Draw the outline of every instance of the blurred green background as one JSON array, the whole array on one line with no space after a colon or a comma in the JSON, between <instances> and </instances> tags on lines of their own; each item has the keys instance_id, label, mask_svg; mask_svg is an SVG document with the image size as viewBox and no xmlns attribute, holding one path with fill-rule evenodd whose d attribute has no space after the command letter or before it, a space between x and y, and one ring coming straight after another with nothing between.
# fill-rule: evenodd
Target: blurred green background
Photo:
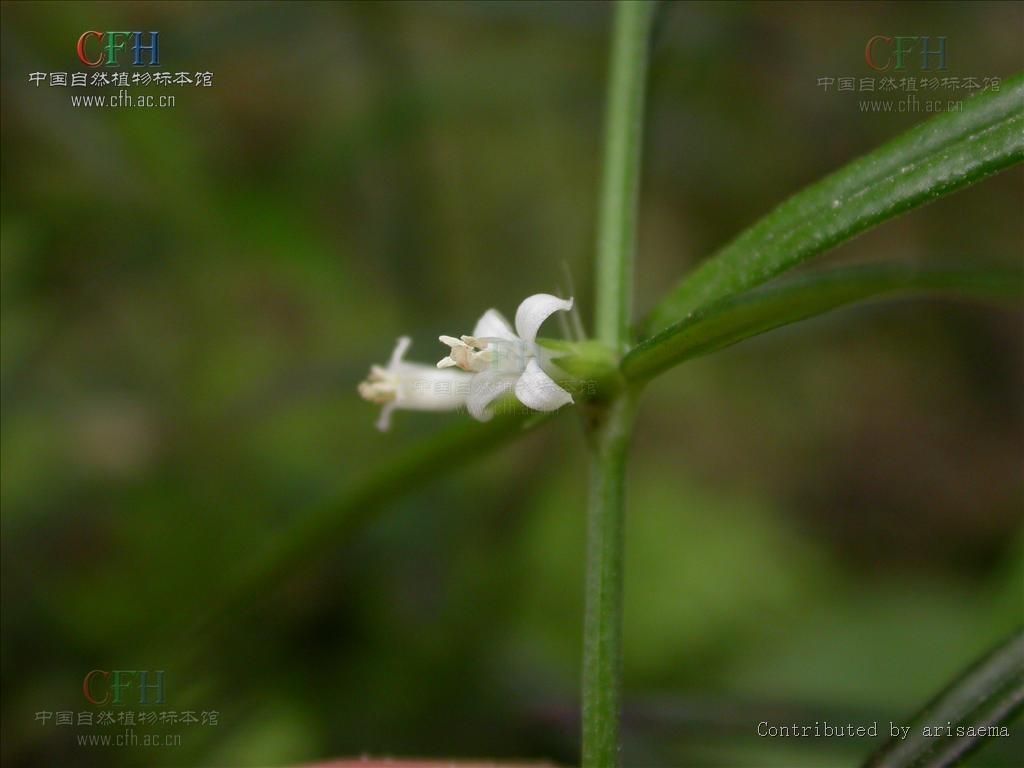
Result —
<instances>
[{"instance_id":1,"label":"blurred green background","mask_svg":"<svg viewBox=\"0 0 1024 768\"><path fill-rule=\"evenodd\" d=\"M438 359L438 333L464 332L489 305L509 314L528 293L566 291L566 268L587 319L610 7L596 3L4 3L2 8L2 753L4 765L283 765L362 754L576 761L586 460L574 414L408 495L330 540L279 585L246 596L247 614L212 631L192 630L224 585L365 472L459 417L398 412L392 433L379 435L354 386L404 332L413 336L412 360ZM945 301L909 301L846 310L684 365L648 389L631 458L627 541L625 658L627 766L855 766L877 742L757 738L758 721L902 721L969 661L1020 623L1024 348L1020 311ZM923 114L861 114L854 94L821 91L819 76L868 76L863 45L873 34L946 35L951 76L1009 76L1024 69L1022 4L691 4L663 7L654 46L640 222L637 311L649 309L673 281L787 195L923 119ZM1021 264L1023 175L1018 167L848 243L824 260ZM74 109L67 89L31 86L29 72L84 71L74 54L78 35L87 30L159 30L162 70L214 72L214 88L177 89L174 109ZM76 747L74 734L103 731L35 722L38 710L88 710L81 679L90 669L166 669L167 709L218 710L218 726L182 728L183 745L167 749ZM1023 742L1015 736L979 754L974 766L1012 766Z\"/></svg>"}]
</instances>

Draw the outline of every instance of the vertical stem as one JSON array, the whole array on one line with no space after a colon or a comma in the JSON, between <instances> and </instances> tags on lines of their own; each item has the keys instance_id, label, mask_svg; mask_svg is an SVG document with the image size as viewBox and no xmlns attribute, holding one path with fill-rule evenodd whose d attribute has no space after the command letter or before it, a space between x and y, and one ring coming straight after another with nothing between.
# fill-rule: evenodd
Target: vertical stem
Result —
<instances>
[{"instance_id":1,"label":"vertical stem","mask_svg":"<svg viewBox=\"0 0 1024 768\"><path fill-rule=\"evenodd\" d=\"M588 434L591 454L588 517L582 697L582 768L612 768L619 765L622 645L622 578L625 465L635 406L634 392L625 391L607 403L593 405ZM629 344L640 156L648 44L655 3L644 0L620 0L615 5L607 102L602 184L597 233L596 329L598 338L613 350L617 359Z\"/></svg>"},{"instance_id":2,"label":"vertical stem","mask_svg":"<svg viewBox=\"0 0 1024 768\"><path fill-rule=\"evenodd\" d=\"M582 768L610 768L619 764L622 646L622 570L624 531L624 487L626 458L633 420L634 402L632 394L627 392L616 399L600 416L600 420L591 433L591 452L586 564L582 722Z\"/></svg>"},{"instance_id":3,"label":"vertical stem","mask_svg":"<svg viewBox=\"0 0 1024 768\"><path fill-rule=\"evenodd\" d=\"M647 63L647 51L655 4L646 0L619 0L615 6L605 121L603 171L597 237L596 336L619 354L623 352L628 341L632 295L638 188Z\"/></svg>"}]
</instances>

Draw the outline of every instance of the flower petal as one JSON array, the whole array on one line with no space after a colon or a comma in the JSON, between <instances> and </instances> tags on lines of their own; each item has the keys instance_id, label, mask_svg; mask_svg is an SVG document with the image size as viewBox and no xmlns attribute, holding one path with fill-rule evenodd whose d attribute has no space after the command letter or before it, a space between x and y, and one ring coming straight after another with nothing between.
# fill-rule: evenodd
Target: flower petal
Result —
<instances>
[{"instance_id":1,"label":"flower petal","mask_svg":"<svg viewBox=\"0 0 1024 768\"><path fill-rule=\"evenodd\" d=\"M387 368L392 369L401 363L407 350L411 344L411 339L407 336L402 336L397 339L396 346L393 351Z\"/></svg>"},{"instance_id":2,"label":"flower petal","mask_svg":"<svg viewBox=\"0 0 1024 768\"><path fill-rule=\"evenodd\" d=\"M396 403L400 409L426 411L447 411L456 410L465 405L472 379L472 374L456 369L439 370L434 366L406 362L397 370L398 384Z\"/></svg>"},{"instance_id":3,"label":"flower petal","mask_svg":"<svg viewBox=\"0 0 1024 768\"><path fill-rule=\"evenodd\" d=\"M573 402L572 395L556 383L548 374L543 371L535 359L531 358L528 362L525 370L516 383L515 390L516 397L529 408L540 411L554 411L562 406Z\"/></svg>"},{"instance_id":4,"label":"flower petal","mask_svg":"<svg viewBox=\"0 0 1024 768\"><path fill-rule=\"evenodd\" d=\"M469 395L466 403L467 409L472 416L479 421L488 421L492 418L493 414L489 407L494 400L513 389L516 379L516 375L494 371L487 371L474 376L471 383Z\"/></svg>"},{"instance_id":5,"label":"flower petal","mask_svg":"<svg viewBox=\"0 0 1024 768\"><path fill-rule=\"evenodd\" d=\"M380 415L376 423L376 427L380 432L389 432L391 415L396 406L394 402L390 402L383 405Z\"/></svg>"},{"instance_id":6,"label":"flower petal","mask_svg":"<svg viewBox=\"0 0 1024 768\"><path fill-rule=\"evenodd\" d=\"M518 336L529 345L535 341L538 329L546 319L556 311L565 311L573 308L573 299L564 300L549 294L535 294L524 299L518 307L515 318L515 326Z\"/></svg>"},{"instance_id":7,"label":"flower petal","mask_svg":"<svg viewBox=\"0 0 1024 768\"><path fill-rule=\"evenodd\" d=\"M489 309L480 317L475 326L472 335L478 339L493 338L515 341L516 338L511 326L502 314L494 309Z\"/></svg>"}]
</instances>

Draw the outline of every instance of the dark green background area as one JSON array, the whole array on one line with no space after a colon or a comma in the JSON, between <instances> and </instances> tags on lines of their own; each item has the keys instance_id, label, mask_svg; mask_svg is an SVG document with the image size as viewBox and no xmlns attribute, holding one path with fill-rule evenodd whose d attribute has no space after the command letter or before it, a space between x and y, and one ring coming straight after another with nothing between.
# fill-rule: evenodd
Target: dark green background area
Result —
<instances>
[{"instance_id":1,"label":"dark green background area","mask_svg":"<svg viewBox=\"0 0 1024 768\"><path fill-rule=\"evenodd\" d=\"M588 320L610 8L592 3L7 3L2 17L2 356L2 756L5 765L273 765L368 754L576 761L586 461L575 413L407 495L333 538L211 629L202 621L227 583L363 474L459 417L398 412L387 436L372 429L377 413L354 392L371 363L384 363L397 335L412 335L411 359L432 363L444 353L436 335L465 333L488 306L510 315L528 293L573 291ZM1019 310L945 301L906 301L855 308L773 333L671 371L649 387L639 419L629 475L625 619L626 765L742 768L837 768L856 764L876 745L868 741L758 739L757 722L901 722L969 661L1021 623L1024 335ZM818 77L871 76L863 45L873 34L947 36L949 76L1007 77L1024 69L1021 4L688 3L663 7L654 45L642 189L636 307L642 314L703 257L790 194L923 119L925 115L861 113L857 94L822 92ZM1023 175L1018 167L847 243L822 261L1021 265ZM219 726L182 728L182 748L79 749L72 729L34 722L37 710L88 710L81 679L92 669L166 669L168 709L219 710ZM159 30L162 70L214 72L214 87L174 89L174 109L101 110L71 107L68 89L31 86L30 72L81 71L74 44L86 30ZM1016 735L981 752L973 766L1012 766L1023 745Z\"/></svg>"}]
</instances>

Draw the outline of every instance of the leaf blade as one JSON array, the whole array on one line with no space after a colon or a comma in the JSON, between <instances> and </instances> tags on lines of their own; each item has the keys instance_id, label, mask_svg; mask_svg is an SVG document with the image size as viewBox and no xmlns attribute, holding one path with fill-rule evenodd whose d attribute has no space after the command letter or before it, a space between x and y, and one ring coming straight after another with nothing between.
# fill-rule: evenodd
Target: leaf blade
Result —
<instances>
[{"instance_id":1,"label":"leaf blade","mask_svg":"<svg viewBox=\"0 0 1024 768\"><path fill-rule=\"evenodd\" d=\"M342 547L347 539L386 505L475 460L548 422L555 415L528 411L507 397L496 402L494 409L497 414L492 420L483 424L467 419L406 447L351 484L339 495L327 500L287 526L279 535L270 535L266 544L238 569L228 574L226 580L204 601L199 618L185 636L209 638L262 604L253 597L266 594L286 581L295 572L325 557L331 549ZM197 649L185 648L186 654Z\"/></svg>"},{"instance_id":2,"label":"leaf blade","mask_svg":"<svg viewBox=\"0 0 1024 768\"><path fill-rule=\"evenodd\" d=\"M933 118L791 197L704 262L653 309L642 331L647 337L678 321L701 306L751 288L885 220L968 185L1024 159L1024 74L1004 82L1000 91L981 94L970 101L961 113L949 113Z\"/></svg>"},{"instance_id":3,"label":"leaf blade","mask_svg":"<svg viewBox=\"0 0 1024 768\"><path fill-rule=\"evenodd\" d=\"M954 765L983 744L979 736L923 736L923 727L952 723L955 730L958 726L980 728L1004 724L1024 707L1024 630L1020 630L972 666L924 707L914 718L907 739L891 739L864 764L864 768L943 768Z\"/></svg>"},{"instance_id":4,"label":"leaf blade","mask_svg":"<svg viewBox=\"0 0 1024 768\"><path fill-rule=\"evenodd\" d=\"M643 381L686 360L716 351L758 334L859 301L882 295L923 293L950 294L979 298L1014 299L1024 295L1021 273L1008 270L991 270L972 268L938 268L924 269L887 265L871 265L859 267L830 270L759 288L737 296L730 296L695 312L633 348L621 361L622 374L630 381Z\"/></svg>"}]
</instances>

